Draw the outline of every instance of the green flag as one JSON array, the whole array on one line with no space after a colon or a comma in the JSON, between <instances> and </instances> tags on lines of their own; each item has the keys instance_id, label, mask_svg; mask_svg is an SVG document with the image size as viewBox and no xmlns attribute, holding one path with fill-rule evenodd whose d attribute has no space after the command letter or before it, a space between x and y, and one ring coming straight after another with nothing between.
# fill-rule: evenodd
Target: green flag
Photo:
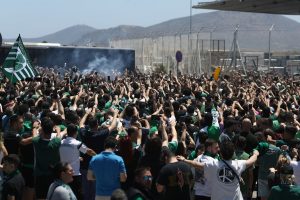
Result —
<instances>
[{"instance_id":1,"label":"green flag","mask_svg":"<svg viewBox=\"0 0 300 200\"><path fill-rule=\"evenodd\" d=\"M17 81L26 79L27 78L31 78L36 77L38 73L37 72L32 65L27 54L20 35L19 35L17 39L11 49L7 57L4 62L2 69L2 70L4 74L12 83L16 83Z\"/></svg>"}]
</instances>

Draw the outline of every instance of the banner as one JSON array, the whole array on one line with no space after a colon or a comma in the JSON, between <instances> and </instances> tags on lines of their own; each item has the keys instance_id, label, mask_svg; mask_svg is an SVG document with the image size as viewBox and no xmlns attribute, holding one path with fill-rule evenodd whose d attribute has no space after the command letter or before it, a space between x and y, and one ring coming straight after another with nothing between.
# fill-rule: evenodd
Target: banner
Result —
<instances>
[{"instance_id":1,"label":"banner","mask_svg":"<svg viewBox=\"0 0 300 200\"><path fill-rule=\"evenodd\" d=\"M213 75L214 80L216 81L220 78L219 77L221 71L221 67L217 67L214 72Z\"/></svg>"},{"instance_id":2,"label":"banner","mask_svg":"<svg viewBox=\"0 0 300 200\"><path fill-rule=\"evenodd\" d=\"M27 54L20 35L19 35L17 39L11 49L7 57L4 62L3 67L2 65L2 70L5 76L13 83L15 83L21 80L25 80L27 78L33 78L38 75L37 71L34 68L31 63Z\"/></svg>"}]
</instances>

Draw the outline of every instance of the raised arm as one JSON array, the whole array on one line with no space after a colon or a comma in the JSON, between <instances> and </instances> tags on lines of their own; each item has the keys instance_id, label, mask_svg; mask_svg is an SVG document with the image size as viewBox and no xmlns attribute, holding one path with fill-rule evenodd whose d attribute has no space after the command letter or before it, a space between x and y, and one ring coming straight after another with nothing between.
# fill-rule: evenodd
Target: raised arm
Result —
<instances>
[{"instance_id":1,"label":"raised arm","mask_svg":"<svg viewBox=\"0 0 300 200\"><path fill-rule=\"evenodd\" d=\"M192 160L187 160L185 157L181 156L177 156L177 158L176 156L177 160L182 161L194 167L195 168L202 170L204 168L205 164L201 162L199 162Z\"/></svg>"},{"instance_id":2,"label":"raised arm","mask_svg":"<svg viewBox=\"0 0 300 200\"><path fill-rule=\"evenodd\" d=\"M65 119L65 115L64 108L62 104L60 98L57 103L58 105L58 113L61 115L62 119Z\"/></svg>"},{"instance_id":3,"label":"raised arm","mask_svg":"<svg viewBox=\"0 0 300 200\"><path fill-rule=\"evenodd\" d=\"M166 125L165 121L161 118L160 120L160 124L162 125L160 125L162 136L162 146L164 146L168 147L168 136L166 130Z\"/></svg>"},{"instance_id":4,"label":"raised arm","mask_svg":"<svg viewBox=\"0 0 300 200\"><path fill-rule=\"evenodd\" d=\"M250 166L254 165L255 161L256 162L259 155L259 153L256 149L255 151L254 149L253 154L247 161L246 159L246 164L247 168Z\"/></svg>"},{"instance_id":5,"label":"raised arm","mask_svg":"<svg viewBox=\"0 0 300 200\"><path fill-rule=\"evenodd\" d=\"M108 129L109 129L110 132L116 128L117 126L117 117L119 110L117 109L113 109L113 114L114 112L113 117L113 119L111 124Z\"/></svg>"},{"instance_id":6,"label":"raised arm","mask_svg":"<svg viewBox=\"0 0 300 200\"><path fill-rule=\"evenodd\" d=\"M176 122L177 121L173 120L170 122L171 128L172 140L170 141L174 141L178 142L177 132L175 126L176 126Z\"/></svg>"},{"instance_id":7,"label":"raised arm","mask_svg":"<svg viewBox=\"0 0 300 200\"><path fill-rule=\"evenodd\" d=\"M93 108L89 108L84 115L80 121L79 126L80 128L84 128L86 120L89 114L91 113L92 109Z\"/></svg>"}]
</instances>

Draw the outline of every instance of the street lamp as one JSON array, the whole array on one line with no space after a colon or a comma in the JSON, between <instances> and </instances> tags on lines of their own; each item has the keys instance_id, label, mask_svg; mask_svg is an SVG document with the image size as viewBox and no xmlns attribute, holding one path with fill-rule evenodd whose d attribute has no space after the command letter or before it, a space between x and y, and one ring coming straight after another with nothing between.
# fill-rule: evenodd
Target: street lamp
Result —
<instances>
[{"instance_id":1,"label":"street lamp","mask_svg":"<svg viewBox=\"0 0 300 200\"><path fill-rule=\"evenodd\" d=\"M197 51L198 55L196 65L197 67L199 64L199 73L201 76L202 69L201 54L201 50L199 46L199 35L202 29L204 29L204 27L200 27L200 28L197 34L197 44L196 42L197 46ZM195 71L197 71L196 69Z\"/></svg>"},{"instance_id":2,"label":"street lamp","mask_svg":"<svg viewBox=\"0 0 300 200\"><path fill-rule=\"evenodd\" d=\"M190 28L189 32L191 35L192 29L192 0L190 0Z\"/></svg>"},{"instance_id":3,"label":"street lamp","mask_svg":"<svg viewBox=\"0 0 300 200\"><path fill-rule=\"evenodd\" d=\"M213 27L210 31L210 45L209 60L209 67L208 72L210 73L211 72L212 58L212 33L215 31L216 27Z\"/></svg>"},{"instance_id":4,"label":"street lamp","mask_svg":"<svg viewBox=\"0 0 300 200\"><path fill-rule=\"evenodd\" d=\"M269 60L268 67L268 71L270 71L271 63L271 31L273 30L274 26L274 24L270 27L269 32L269 40L268 44L269 50ZM274 68L273 69L274 71Z\"/></svg>"}]
</instances>

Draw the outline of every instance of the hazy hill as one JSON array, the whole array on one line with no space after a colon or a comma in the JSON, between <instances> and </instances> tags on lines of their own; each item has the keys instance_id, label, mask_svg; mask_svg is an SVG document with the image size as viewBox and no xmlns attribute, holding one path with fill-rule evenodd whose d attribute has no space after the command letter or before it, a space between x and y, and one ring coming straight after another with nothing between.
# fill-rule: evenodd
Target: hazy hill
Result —
<instances>
[{"instance_id":1,"label":"hazy hill","mask_svg":"<svg viewBox=\"0 0 300 200\"><path fill-rule=\"evenodd\" d=\"M213 39L226 39L226 48L230 48L233 37L233 33L237 24L239 24L238 42L241 49L268 51L268 46L269 29L273 23L274 25L274 29L271 34L271 46L272 50L280 51L287 50L293 50L300 49L300 23L282 16L278 15L262 14L250 13L234 12L218 11L207 13L194 15L192 19L192 32L208 32L213 30L212 35ZM128 26L121 26L114 28L92 32L85 35L75 43L82 45L85 45L87 40L94 42L96 44L108 45L109 39L119 39L151 37L180 34L189 32L189 17L184 17L182 18L174 19L151 26L143 28L144 27Z\"/></svg>"},{"instance_id":2,"label":"hazy hill","mask_svg":"<svg viewBox=\"0 0 300 200\"><path fill-rule=\"evenodd\" d=\"M78 40L79 40L82 36L86 34L94 31L98 29L85 25L75 25L56 32L48 35L37 38L26 38L22 39L25 41L38 42L46 41L48 42L59 43L69 45L75 44L73 43Z\"/></svg>"},{"instance_id":3,"label":"hazy hill","mask_svg":"<svg viewBox=\"0 0 300 200\"><path fill-rule=\"evenodd\" d=\"M234 30L236 25L239 24L239 30L238 41L241 49L268 51L268 31L272 24L275 24L271 39L272 50L280 51L293 50L300 50L300 23L279 15L261 14L234 12L219 11L194 15L192 19L192 32L208 32L213 30L212 35L213 39L226 39L226 48L230 48ZM73 26L55 33L38 38L32 39L25 39L25 41L39 41L58 42L64 44L89 45L90 44L100 46L108 46L110 40L119 39L128 39L148 37L153 37L180 34L189 32L189 17L184 17L182 18L174 19L147 27L131 26L122 25L117 27L98 30L88 26L82 25Z\"/></svg>"},{"instance_id":4,"label":"hazy hill","mask_svg":"<svg viewBox=\"0 0 300 200\"><path fill-rule=\"evenodd\" d=\"M82 35L82 37L76 41L75 40L75 44L80 45L85 45L90 43L94 45L101 46L108 46L109 42L109 40L118 39L123 39L128 38L134 36L142 35L146 32L145 28L137 26L132 26L122 25L117 27L113 28L98 30Z\"/></svg>"}]
</instances>

